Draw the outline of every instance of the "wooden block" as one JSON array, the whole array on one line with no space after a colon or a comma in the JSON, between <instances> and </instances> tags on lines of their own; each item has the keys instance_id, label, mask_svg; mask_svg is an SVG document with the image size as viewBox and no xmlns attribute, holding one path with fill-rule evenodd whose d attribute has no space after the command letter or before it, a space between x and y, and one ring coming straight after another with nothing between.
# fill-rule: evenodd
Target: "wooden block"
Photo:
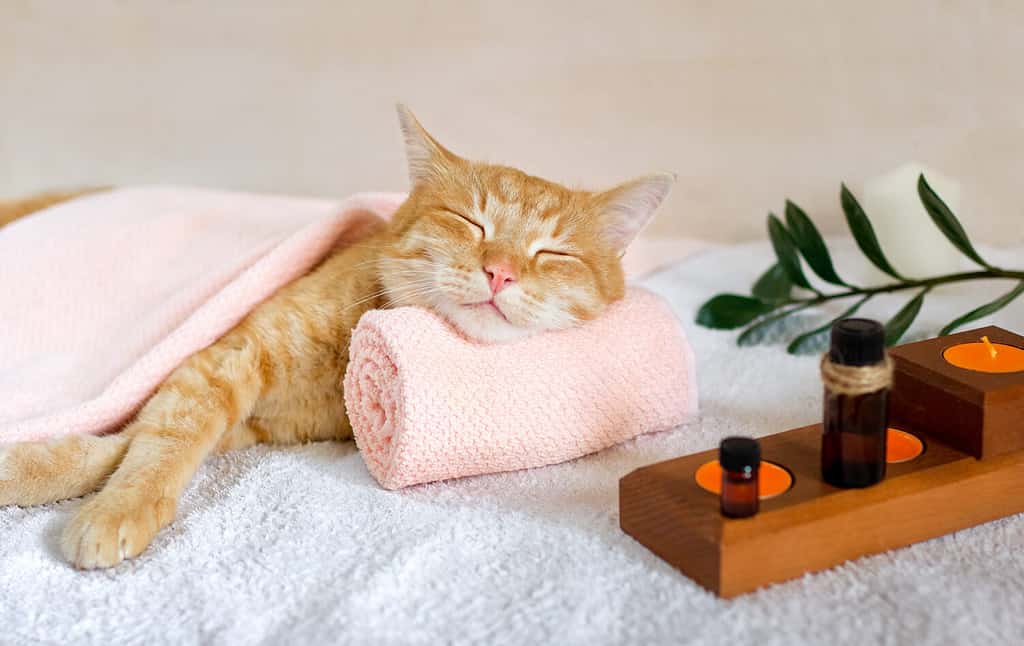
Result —
<instances>
[{"instance_id":1,"label":"wooden block","mask_svg":"<svg viewBox=\"0 0 1024 646\"><path fill-rule=\"evenodd\" d=\"M963 343L978 342L984 334L993 342L1024 348L1024 337L995 326L982 328L896 347L891 350L895 365L894 383L890 401L890 423L895 426L916 428L926 438L942 442L978 458L984 458L1024 449L1024 372L1000 373L984 373L953 366L942 357L947 348Z\"/></svg>"},{"instance_id":2,"label":"wooden block","mask_svg":"<svg viewBox=\"0 0 1024 646\"><path fill-rule=\"evenodd\" d=\"M794 476L794 486L785 494L762 502L760 514L747 519L726 519L720 515L718 497L698 487L693 476L699 466L718 457L716 449L651 465L632 472L620 480L620 523L623 530L701 585L722 597L733 597L759 587L825 569L851 559L896 548L1024 511L1024 450L982 460L935 441L928 442L925 453L913 461L888 465L886 480L866 489L837 489L820 480L820 424L761 438L764 459L785 466Z\"/></svg>"}]
</instances>

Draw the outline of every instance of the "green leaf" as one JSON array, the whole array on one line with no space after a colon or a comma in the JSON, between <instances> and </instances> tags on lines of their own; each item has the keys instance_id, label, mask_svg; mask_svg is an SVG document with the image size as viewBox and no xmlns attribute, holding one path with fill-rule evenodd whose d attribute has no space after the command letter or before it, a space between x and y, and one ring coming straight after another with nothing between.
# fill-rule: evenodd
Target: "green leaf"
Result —
<instances>
[{"instance_id":1,"label":"green leaf","mask_svg":"<svg viewBox=\"0 0 1024 646\"><path fill-rule=\"evenodd\" d=\"M919 313L926 295L930 291L930 287L924 289L920 292L900 309L885 325L885 342L886 346L891 346L896 344L902 337Z\"/></svg>"},{"instance_id":2,"label":"green leaf","mask_svg":"<svg viewBox=\"0 0 1024 646\"><path fill-rule=\"evenodd\" d=\"M748 327L741 333L737 339L737 344L741 346L755 345L760 339L758 335L763 333L769 327L780 322L787 317L814 305L816 303L808 301L784 311L778 312L760 319Z\"/></svg>"},{"instance_id":3,"label":"green leaf","mask_svg":"<svg viewBox=\"0 0 1024 646\"><path fill-rule=\"evenodd\" d=\"M849 286L837 274L825 242L817 229L811 220L801 208L787 199L785 211L786 224L796 245L808 264L819 277L828 282L836 285Z\"/></svg>"},{"instance_id":4,"label":"green leaf","mask_svg":"<svg viewBox=\"0 0 1024 646\"><path fill-rule=\"evenodd\" d=\"M781 221L773 214L768 215L768 232L779 264L783 269L790 280L794 284L807 289L813 289L802 271L796 247L791 235Z\"/></svg>"},{"instance_id":5,"label":"green leaf","mask_svg":"<svg viewBox=\"0 0 1024 646\"><path fill-rule=\"evenodd\" d=\"M788 345L787 352L791 354L802 354L809 349L807 346L810 340L815 337L830 329L833 324L838 321L849 317L858 311L862 305L870 299L873 295L867 295L862 298L844 312L827 323L819 327L798 336Z\"/></svg>"},{"instance_id":6,"label":"green leaf","mask_svg":"<svg viewBox=\"0 0 1024 646\"><path fill-rule=\"evenodd\" d=\"M895 278L904 279L891 265L882 251L873 227L869 219L856 199L846 186L841 184L841 204L850 230L858 246L864 254L878 269Z\"/></svg>"},{"instance_id":7,"label":"green leaf","mask_svg":"<svg viewBox=\"0 0 1024 646\"><path fill-rule=\"evenodd\" d=\"M757 299L765 303L779 303L789 299L793 285L784 269L777 262L763 274L753 285L751 292Z\"/></svg>"},{"instance_id":8,"label":"green leaf","mask_svg":"<svg viewBox=\"0 0 1024 646\"><path fill-rule=\"evenodd\" d=\"M746 325L757 317L775 309L775 305L764 303L754 298L733 294L720 294L713 297L702 306L698 312L696 320L698 324L706 327L718 329L732 329Z\"/></svg>"},{"instance_id":9,"label":"green leaf","mask_svg":"<svg viewBox=\"0 0 1024 646\"><path fill-rule=\"evenodd\" d=\"M938 195L930 188L922 173L918 180L918 192L922 203L925 207L935 224L950 242L965 255L983 267L991 268L991 266L983 260L974 248L960 222Z\"/></svg>"},{"instance_id":10,"label":"green leaf","mask_svg":"<svg viewBox=\"0 0 1024 646\"><path fill-rule=\"evenodd\" d=\"M1021 281L1014 289L1000 297L965 314L947 325L940 332L940 336L948 334L957 328L967 323L977 320L993 313L1003 308L1024 292L1024 281Z\"/></svg>"}]
</instances>

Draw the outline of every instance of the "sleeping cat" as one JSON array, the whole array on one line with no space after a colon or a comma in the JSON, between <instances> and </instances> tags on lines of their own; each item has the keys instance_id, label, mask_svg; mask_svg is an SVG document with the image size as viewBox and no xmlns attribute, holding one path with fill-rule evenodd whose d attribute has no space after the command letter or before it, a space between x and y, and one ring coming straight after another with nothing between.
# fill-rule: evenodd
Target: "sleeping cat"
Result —
<instances>
[{"instance_id":1,"label":"sleeping cat","mask_svg":"<svg viewBox=\"0 0 1024 646\"><path fill-rule=\"evenodd\" d=\"M667 173L643 177L603 192L575 191L511 168L468 161L453 154L432 138L406 108L398 107L407 153L412 191L389 223L379 225L364 242L339 250L306 275L280 290L213 345L194 354L170 375L122 432L102 437L70 436L43 443L23 443L0 447L0 505L34 505L99 492L84 504L62 533L61 548L68 561L81 568L109 567L140 554L175 516L177 500L198 466L209 454L264 442L277 444L351 439L341 386L348 359L349 334L368 309L412 305L432 309L469 337L488 342L507 342L541 331L565 328L593 318L625 292L620 257L668 192L675 177Z\"/></svg>"}]
</instances>

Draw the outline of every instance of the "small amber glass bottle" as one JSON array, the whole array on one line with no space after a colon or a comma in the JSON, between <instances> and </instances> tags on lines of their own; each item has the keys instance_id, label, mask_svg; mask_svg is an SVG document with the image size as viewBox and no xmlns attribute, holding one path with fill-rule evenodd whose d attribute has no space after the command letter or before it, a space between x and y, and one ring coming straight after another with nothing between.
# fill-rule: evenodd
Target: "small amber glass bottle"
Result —
<instances>
[{"instance_id":1,"label":"small amber glass bottle","mask_svg":"<svg viewBox=\"0 0 1024 646\"><path fill-rule=\"evenodd\" d=\"M731 518L740 518L752 516L758 512L759 504L759 471L761 459L760 445L756 439L742 437L731 437L721 440L719 452L719 462L722 468L721 499L721 514Z\"/></svg>"},{"instance_id":2,"label":"small amber glass bottle","mask_svg":"<svg viewBox=\"0 0 1024 646\"><path fill-rule=\"evenodd\" d=\"M876 321L865 319L843 319L832 326L831 347L823 365L823 377L825 381L821 466L823 479L834 486L847 488L866 487L880 482L885 477L889 386L891 382L891 369L887 371L883 326ZM833 372L834 382L830 387L827 372Z\"/></svg>"}]
</instances>

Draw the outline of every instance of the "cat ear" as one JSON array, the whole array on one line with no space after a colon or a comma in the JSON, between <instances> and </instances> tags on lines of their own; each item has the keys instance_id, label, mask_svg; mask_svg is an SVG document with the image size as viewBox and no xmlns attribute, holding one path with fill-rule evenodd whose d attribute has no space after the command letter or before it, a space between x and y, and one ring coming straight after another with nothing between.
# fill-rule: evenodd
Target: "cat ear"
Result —
<instances>
[{"instance_id":1,"label":"cat ear","mask_svg":"<svg viewBox=\"0 0 1024 646\"><path fill-rule=\"evenodd\" d=\"M604 234L611 245L622 253L650 220L676 180L675 173L657 173L644 176L619 185L598 195L599 202L604 220Z\"/></svg>"},{"instance_id":2,"label":"cat ear","mask_svg":"<svg viewBox=\"0 0 1024 646\"><path fill-rule=\"evenodd\" d=\"M405 142L408 167L411 182L414 186L433 176L443 173L448 163L455 159L455 155L442 146L426 131L413 114L410 109L401 103L396 106L403 137Z\"/></svg>"}]
</instances>

